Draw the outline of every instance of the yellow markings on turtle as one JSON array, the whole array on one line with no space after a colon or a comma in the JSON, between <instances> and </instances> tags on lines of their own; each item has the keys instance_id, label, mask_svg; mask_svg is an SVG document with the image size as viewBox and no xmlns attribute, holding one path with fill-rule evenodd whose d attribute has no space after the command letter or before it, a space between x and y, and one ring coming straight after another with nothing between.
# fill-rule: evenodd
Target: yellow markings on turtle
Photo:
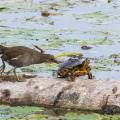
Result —
<instances>
[{"instance_id":1,"label":"yellow markings on turtle","mask_svg":"<svg viewBox=\"0 0 120 120\"><path fill-rule=\"evenodd\" d=\"M89 71L87 72L91 71L91 67L89 66L87 66L86 71Z\"/></svg>"},{"instance_id":2,"label":"yellow markings on turtle","mask_svg":"<svg viewBox=\"0 0 120 120\"><path fill-rule=\"evenodd\" d=\"M85 59L83 65L80 70L86 70L86 68L87 68L90 61L87 59L86 61Z\"/></svg>"},{"instance_id":3,"label":"yellow markings on turtle","mask_svg":"<svg viewBox=\"0 0 120 120\"><path fill-rule=\"evenodd\" d=\"M80 70L76 71L72 74L75 76L84 76L88 74L88 72L86 71L78 71Z\"/></svg>"},{"instance_id":4,"label":"yellow markings on turtle","mask_svg":"<svg viewBox=\"0 0 120 120\"><path fill-rule=\"evenodd\" d=\"M68 68L71 69L73 69L73 67Z\"/></svg>"},{"instance_id":5,"label":"yellow markings on turtle","mask_svg":"<svg viewBox=\"0 0 120 120\"><path fill-rule=\"evenodd\" d=\"M70 70L68 69L64 69L66 70L61 70L63 71L59 72L60 77L68 77L68 74Z\"/></svg>"},{"instance_id":6,"label":"yellow markings on turtle","mask_svg":"<svg viewBox=\"0 0 120 120\"><path fill-rule=\"evenodd\" d=\"M77 66L73 69L76 71L80 70L80 68L81 67Z\"/></svg>"},{"instance_id":7,"label":"yellow markings on turtle","mask_svg":"<svg viewBox=\"0 0 120 120\"><path fill-rule=\"evenodd\" d=\"M67 67L64 66L65 65L61 66L63 70L59 71L58 74L59 75L61 76L59 77L67 77L71 74L68 73L72 73L73 76L83 76L88 75L88 79L92 79L92 74L90 73L91 69L92 68L88 65L90 61L88 60L90 59L85 59L82 63L77 65L77 63L75 67L75 65L71 67L71 65L67 65ZM65 67L66 69L63 68Z\"/></svg>"}]
</instances>

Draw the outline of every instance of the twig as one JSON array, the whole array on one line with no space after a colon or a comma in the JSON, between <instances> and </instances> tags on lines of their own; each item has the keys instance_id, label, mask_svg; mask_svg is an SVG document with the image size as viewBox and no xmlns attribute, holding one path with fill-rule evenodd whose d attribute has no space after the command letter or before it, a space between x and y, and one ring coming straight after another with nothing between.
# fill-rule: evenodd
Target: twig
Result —
<instances>
[{"instance_id":1,"label":"twig","mask_svg":"<svg viewBox=\"0 0 120 120\"><path fill-rule=\"evenodd\" d=\"M38 46L33 44L31 45L35 46L37 49L41 50L41 53L44 53L46 51L44 50Z\"/></svg>"}]
</instances>

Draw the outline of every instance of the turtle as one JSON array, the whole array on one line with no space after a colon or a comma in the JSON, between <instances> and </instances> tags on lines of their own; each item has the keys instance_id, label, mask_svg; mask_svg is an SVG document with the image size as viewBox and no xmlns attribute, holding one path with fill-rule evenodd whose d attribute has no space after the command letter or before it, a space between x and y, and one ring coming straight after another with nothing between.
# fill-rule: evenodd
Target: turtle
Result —
<instances>
[{"instance_id":1,"label":"turtle","mask_svg":"<svg viewBox=\"0 0 120 120\"><path fill-rule=\"evenodd\" d=\"M90 73L91 69L92 68L88 65L90 62L91 61L87 58L83 61L82 61L78 59L73 59L71 58L69 59L62 64L60 66L57 71L57 78L59 75L61 79L62 78L68 77L68 80L73 81L75 80L75 76L79 77L77 76L83 76L88 75L88 79L92 79L92 74Z\"/></svg>"}]
</instances>

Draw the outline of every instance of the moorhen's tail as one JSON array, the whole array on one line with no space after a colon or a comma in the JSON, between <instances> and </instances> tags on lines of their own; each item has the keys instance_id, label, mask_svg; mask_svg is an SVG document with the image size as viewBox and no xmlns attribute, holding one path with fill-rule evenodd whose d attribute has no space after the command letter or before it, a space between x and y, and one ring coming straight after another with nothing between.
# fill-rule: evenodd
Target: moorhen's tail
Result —
<instances>
[{"instance_id":1,"label":"moorhen's tail","mask_svg":"<svg viewBox=\"0 0 120 120\"><path fill-rule=\"evenodd\" d=\"M3 54L5 47L1 45L0 46L0 54Z\"/></svg>"}]
</instances>

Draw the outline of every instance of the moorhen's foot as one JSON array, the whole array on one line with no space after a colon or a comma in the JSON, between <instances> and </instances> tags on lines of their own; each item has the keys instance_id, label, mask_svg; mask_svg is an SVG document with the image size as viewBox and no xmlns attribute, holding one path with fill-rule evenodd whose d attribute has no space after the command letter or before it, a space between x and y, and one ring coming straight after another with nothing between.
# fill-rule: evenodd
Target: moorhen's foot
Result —
<instances>
[{"instance_id":1,"label":"moorhen's foot","mask_svg":"<svg viewBox=\"0 0 120 120\"><path fill-rule=\"evenodd\" d=\"M15 68L13 68L7 72L7 75L9 75L11 71L13 71L17 81L20 82L24 81L20 79L19 78L17 75L15 70L17 69Z\"/></svg>"},{"instance_id":2,"label":"moorhen's foot","mask_svg":"<svg viewBox=\"0 0 120 120\"><path fill-rule=\"evenodd\" d=\"M20 82L25 82L25 80L23 79L20 79L16 81Z\"/></svg>"},{"instance_id":3,"label":"moorhen's foot","mask_svg":"<svg viewBox=\"0 0 120 120\"><path fill-rule=\"evenodd\" d=\"M19 82L24 82L26 80L21 76L19 76L19 80L17 80L15 75L9 75L5 74L1 76L0 75L0 80L3 81L4 81L17 82L15 81Z\"/></svg>"}]
</instances>

